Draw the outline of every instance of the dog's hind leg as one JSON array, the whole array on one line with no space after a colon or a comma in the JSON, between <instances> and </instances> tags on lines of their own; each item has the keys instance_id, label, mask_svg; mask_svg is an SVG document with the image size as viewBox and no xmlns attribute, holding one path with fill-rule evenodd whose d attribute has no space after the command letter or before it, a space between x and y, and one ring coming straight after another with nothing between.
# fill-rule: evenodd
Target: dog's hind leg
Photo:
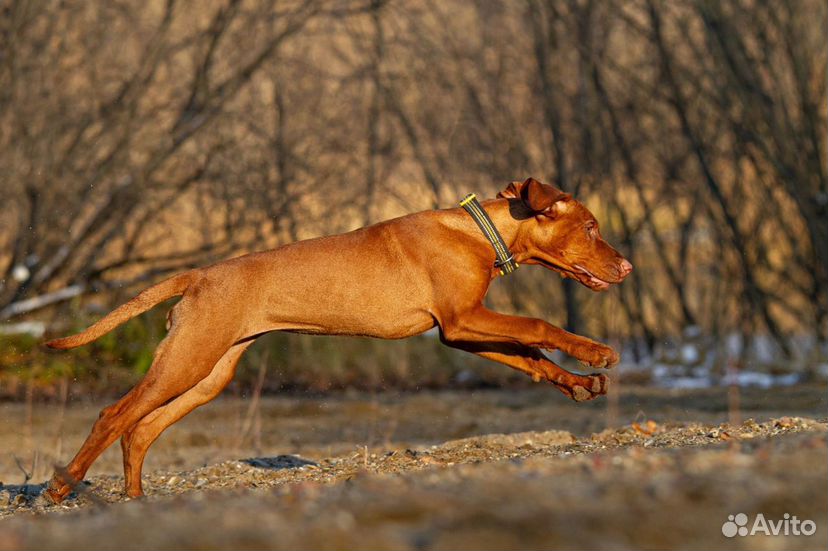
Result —
<instances>
[{"instance_id":1,"label":"dog's hind leg","mask_svg":"<svg viewBox=\"0 0 828 551\"><path fill-rule=\"evenodd\" d=\"M234 376L237 364L243 352L254 342L250 340L233 346L221 358L207 377L173 400L148 414L121 436L121 444L123 453L126 494L133 498L143 495L141 480L142 467L148 449L164 430L198 407L212 400L227 386Z\"/></svg>"},{"instance_id":2,"label":"dog's hind leg","mask_svg":"<svg viewBox=\"0 0 828 551\"><path fill-rule=\"evenodd\" d=\"M72 490L72 484L83 479L88 469L99 455L126 431L147 415L174 398L184 393L210 374L211 370L237 339L228 323L224 325L224 331L204 323L203 319L214 319L218 312L212 312L210 316L201 317L197 320L181 311L181 319L174 322L171 331L158 348L152 365L143 380L116 403L102 410L90 434L63 473L54 476L47 489L47 495L55 502L60 502Z\"/></svg>"}]
</instances>

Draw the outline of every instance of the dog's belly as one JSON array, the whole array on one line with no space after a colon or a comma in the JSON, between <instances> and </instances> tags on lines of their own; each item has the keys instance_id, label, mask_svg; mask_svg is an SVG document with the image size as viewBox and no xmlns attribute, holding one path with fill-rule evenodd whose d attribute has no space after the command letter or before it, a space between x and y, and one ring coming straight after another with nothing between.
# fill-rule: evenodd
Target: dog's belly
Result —
<instances>
[{"instance_id":1,"label":"dog's belly","mask_svg":"<svg viewBox=\"0 0 828 551\"><path fill-rule=\"evenodd\" d=\"M388 339L399 339L417 335L433 327L436 322L429 316L419 316L413 315L393 319L375 320L346 316L338 316L315 321L278 319L280 315L267 324L267 331L278 330L309 334L361 336Z\"/></svg>"}]
</instances>

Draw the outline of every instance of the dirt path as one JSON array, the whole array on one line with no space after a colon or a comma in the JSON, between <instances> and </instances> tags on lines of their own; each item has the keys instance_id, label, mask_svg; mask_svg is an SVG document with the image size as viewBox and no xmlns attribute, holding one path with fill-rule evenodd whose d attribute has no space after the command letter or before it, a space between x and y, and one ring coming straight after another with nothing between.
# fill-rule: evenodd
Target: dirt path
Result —
<instances>
[{"instance_id":1,"label":"dirt path","mask_svg":"<svg viewBox=\"0 0 828 551\"><path fill-rule=\"evenodd\" d=\"M617 428L650 419L658 423L703 423L712 425L730 421L728 389L671 390L626 386L609 398L579 404L569 401L545 384L522 390L487 390L470 392L354 393L326 396L265 396L252 413L250 400L228 394L191 414L165 432L152 447L145 463L145 472L187 470L246 457L272 457L285 454L298 455L317 461L368 448L370 454L379 450L421 447L484 434L563 430L583 438L609 427ZM74 400L64 412L56 405L35 404L31 409L21 403L0 403L0 482L20 484L25 480L21 466L37 482L50 477L54 463L65 463L81 444L105 403ZM761 421L790 415L820 419L828 418L828 394L824 385L803 385L770 390L743 389L740 399L742 419L752 418ZM120 446L113 445L96 462L88 475L122 475Z\"/></svg>"},{"instance_id":2,"label":"dirt path","mask_svg":"<svg viewBox=\"0 0 828 551\"><path fill-rule=\"evenodd\" d=\"M256 411L249 411L249 401L225 399L196 412L167 432L151 451L144 476L147 499L127 502L121 492L120 454L114 445L90 471L88 490L56 508L37 496L42 485L24 485L20 466L35 471L34 481L44 480L55 455L63 458L79 444L103 404L75 404L65 411L62 425L55 407L40 407L28 412L23 404L0 404L4 420L0 430L0 526L0 549L361 548L392 549L638 548L785 549L825 548L828 543L828 449L825 387L807 386L768 391L744 390L741 396L743 422L729 426L727 389L675 391L626 387L614 405L606 401L575 405L542 388L519 391L444 392L265 399ZM739 513L780 521L786 513L818 523L814 536L724 538L721 529L728 516Z\"/></svg>"},{"instance_id":3,"label":"dirt path","mask_svg":"<svg viewBox=\"0 0 828 551\"><path fill-rule=\"evenodd\" d=\"M12 498L4 514L18 517L2 522L1 549L70 548L98 549L111 548L357 548L421 549L440 548L607 548L612 547L755 548L761 536L727 539L720 530L728 514L744 513L782 519L785 512L818 523L816 535L785 538L784 548L825 548L828 531L828 455L826 422L786 417L759 423L749 421L739 426L690 424L638 424L580 439L563 430L473 437L416 449L391 449L376 453L355 453L313 461L294 456L224 462L188 471L151 473L147 478L148 499L124 503L119 476L92 477L91 488L62 507L50 506L40 498L27 496L24 488L12 487L0 492L0 499Z\"/></svg>"}]
</instances>

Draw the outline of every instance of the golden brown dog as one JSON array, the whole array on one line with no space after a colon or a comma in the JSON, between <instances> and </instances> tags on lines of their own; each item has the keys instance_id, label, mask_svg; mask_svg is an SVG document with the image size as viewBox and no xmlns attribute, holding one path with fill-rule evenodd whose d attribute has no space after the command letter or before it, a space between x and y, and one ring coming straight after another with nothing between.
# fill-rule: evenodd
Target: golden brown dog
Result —
<instances>
[{"instance_id":1,"label":"golden brown dog","mask_svg":"<svg viewBox=\"0 0 828 551\"><path fill-rule=\"evenodd\" d=\"M273 331L366 336L390 339L408 338L438 325L444 343L521 370L537 381L546 379L575 401L588 400L607 391L606 375L577 375L564 370L541 354L542 349L558 349L594 368L607 368L620 358L610 347L565 331L542 320L499 314L483 307L483 299L496 274L494 249L466 211L457 208L416 213L343 234L294 243L269 251L251 254L177 275L147 289L78 335L47 342L51 348L66 349L89 343L129 319L176 295L184 297L171 309L169 333L157 348L154 360L144 379L113 405L103 409L88 438L66 469L52 479L47 494L59 503L105 449L121 436L126 492L130 497L142 496L141 473L146 451L165 429L197 407L215 398L232 379L239 357L258 336ZM519 264L540 264L599 291L619 282L632 270L631 264L601 238L595 217L581 204L556 188L531 179L513 184L483 205Z\"/></svg>"}]
</instances>

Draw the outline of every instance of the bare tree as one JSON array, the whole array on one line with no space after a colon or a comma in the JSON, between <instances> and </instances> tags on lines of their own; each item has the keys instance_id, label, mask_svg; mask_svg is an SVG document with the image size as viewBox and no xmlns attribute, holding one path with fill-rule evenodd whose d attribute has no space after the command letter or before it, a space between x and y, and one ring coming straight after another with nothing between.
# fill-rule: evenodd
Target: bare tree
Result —
<instances>
[{"instance_id":1,"label":"bare tree","mask_svg":"<svg viewBox=\"0 0 828 551\"><path fill-rule=\"evenodd\" d=\"M796 5L730 0L599 2L592 0L528 0L518 3L375 0L215 0L198 9L176 2L68 2L40 5L12 0L0 11L0 182L5 206L0 213L0 319L22 317L92 292L126 289L175 270L298 239L343 230L416 209L451 206L468 191L491 195L511 180L533 175L569 190L597 212L607 233L638 266L628 283L600 302L579 287L564 283L561 293L525 292L549 284L544 275L525 270L493 288L491 299L532 314L556 318L574 329L603 333L616 326L645 347L694 325L709 333L766 334L791 355L790 335L803 332L828 342L828 168L826 164L826 6L815 0L804 0ZM619 308L600 308L608 300Z\"/></svg>"}]
</instances>

